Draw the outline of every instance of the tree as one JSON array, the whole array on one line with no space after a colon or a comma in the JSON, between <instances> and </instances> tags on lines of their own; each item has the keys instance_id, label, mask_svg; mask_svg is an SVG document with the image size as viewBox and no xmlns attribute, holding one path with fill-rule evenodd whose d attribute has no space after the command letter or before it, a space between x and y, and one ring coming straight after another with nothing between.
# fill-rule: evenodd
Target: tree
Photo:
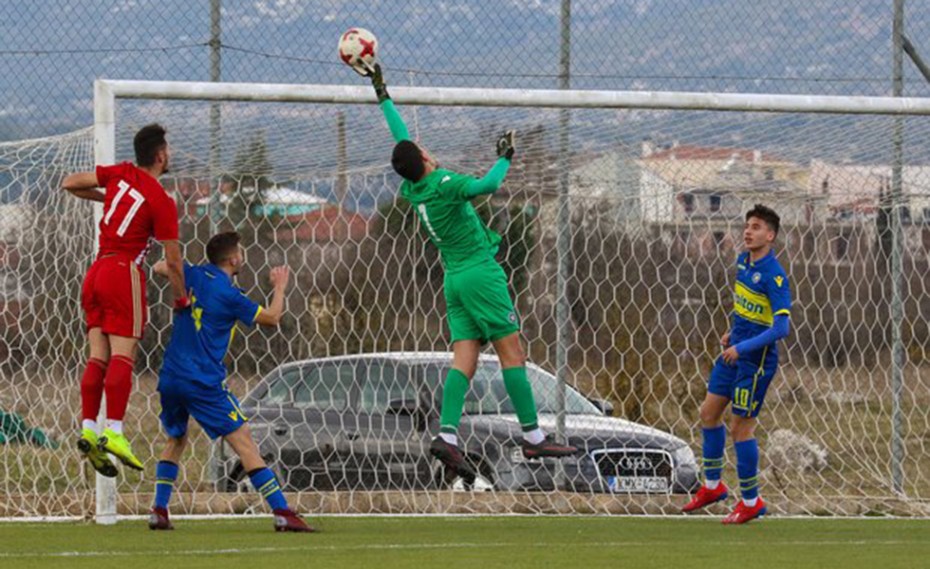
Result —
<instances>
[{"instance_id":1,"label":"tree","mask_svg":"<svg viewBox=\"0 0 930 569\"><path fill-rule=\"evenodd\" d=\"M239 145L229 173L224 176L223 182L233 184L233 190L227 209L227 216L234 227L238 228L248 219L256 215L258 209L264 202L265 192L275 184L270 176L274 170L269 158L265 133L260 130L250 136Z\"/></svg>"}]
</instances>

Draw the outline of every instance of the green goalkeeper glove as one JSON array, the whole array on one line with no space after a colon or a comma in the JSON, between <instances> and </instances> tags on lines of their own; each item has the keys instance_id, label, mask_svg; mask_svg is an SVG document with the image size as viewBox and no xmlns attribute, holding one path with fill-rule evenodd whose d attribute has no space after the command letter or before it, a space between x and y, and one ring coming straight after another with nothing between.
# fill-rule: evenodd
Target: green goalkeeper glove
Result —
<instances>
[{"instance_id":1,"label":"green goalkeeper glove","mask_svg":"<svg viewBox=\"0 0 930 569\"><path fill-rule=\"evenodd\" d=\"M378 98L379 104L391 98L387 90L380 64L375 63L373 67L369 67L367 75L370 79Z\"/></svg>"},{"instance_id":2,"label":"green goalkeeper glove","mask_svg":"<svg viewBox=\"0 0 930 569\"><path fill-rule=\"evenodd\" d=\"M502 157L511 160L515 151L515 133L512 129L501 135L497 142L496 147L498 157Z\"/></svg>"}]
</instances>

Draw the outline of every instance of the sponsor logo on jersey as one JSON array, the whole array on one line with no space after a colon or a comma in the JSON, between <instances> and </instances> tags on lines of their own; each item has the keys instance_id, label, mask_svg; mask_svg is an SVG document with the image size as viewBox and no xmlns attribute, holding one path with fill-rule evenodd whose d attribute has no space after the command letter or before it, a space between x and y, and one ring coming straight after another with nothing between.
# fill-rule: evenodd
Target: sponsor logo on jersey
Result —
<instances>
[{"instance_id":1,"label":"sponsor logo on jersey","mask_svg":"<svg viewBox=\"0 0 930 569\"><path fill-rule=\"evenodd\" d=\"M734 292L734 309L737 315L754 322L768 326L772 325L773 319L770 301L767 296L758 292L752 290L742 283L737 281Z\"/></svg>"},{"instance_id":2,"label":"sponsor logo on jersey","mask_svg":"<svg viewBox=\"0 0 930 569\"><path fill-rule=\"evenodd\" d=\"M747 312L757 314L763 314L765 310L764 306L753 302L741 295L736 295L735 300L736 304L746 310Z\"/></svg>"}]
</instances>

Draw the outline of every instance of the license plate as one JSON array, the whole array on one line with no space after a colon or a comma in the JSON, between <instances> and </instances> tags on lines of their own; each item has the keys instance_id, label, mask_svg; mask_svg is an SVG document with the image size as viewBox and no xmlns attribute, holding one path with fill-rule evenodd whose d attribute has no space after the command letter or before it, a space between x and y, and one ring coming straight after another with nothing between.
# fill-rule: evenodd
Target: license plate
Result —
<instances>
[{"instance_id":1,"label":"license plate","mask_svg":"<svg viewBox=\"0 0 930 569\"><path fill-rule=\"evenodd\" d=\"M611 491L618 492L668 492L669 488L669 482L667 478L663 477L625 477L611 476L607 478L608 486Z\"/></svg>"}]
</instances>

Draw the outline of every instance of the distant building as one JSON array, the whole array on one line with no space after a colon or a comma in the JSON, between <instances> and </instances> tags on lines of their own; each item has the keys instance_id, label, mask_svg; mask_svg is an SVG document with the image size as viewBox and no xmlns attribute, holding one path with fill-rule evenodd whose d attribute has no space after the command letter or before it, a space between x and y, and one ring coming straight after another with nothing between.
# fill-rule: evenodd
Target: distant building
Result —
<instances>
[{"instance_id":1,"label":"distant building","mask_svg":"<svg viewBox=\"0 0 930 569\"><path fill-rule=\"evenodd\" d=\"M18 329L20 317L24 307L30 298L30 290L24 285L20 272L20 265L22 258L20 251L26 232L36 221L36 213L31 206L18 204L1 204L0 209L0 325L3 329L11 332Z\"/></svg>"},{"instance_id":2,"label":"distant building","mask_svg":"<svg viewBox=\"0 0 930 569\"><path fill-rule=\"evenodd\" d=\"M702 220L740 220L745 211L759 201L780 211L786 224L810 223L826 214L818 200L810 195L807 189L807 170L795 163L758 150L680 145L657 151L644 144L641 158L638 162L640 169L640 199L645 221L663 223Z\"/></svg>"},{"instance_id":3,"label":"distant building","mask_svg":"<svg viewBox=\"0 0 930 569\"><path fill-rule=\"evenodd\" d=\"M616 152L605 154L573 169L571 177L571 192L581 206L589 199L605 200L612 204L618 221L635 224L677 223L700 220L717 221L738 220L754 203L763 202L776 208L783 203L788 223L809 223L826 214L822 201L808 192L807 169L792 162L758 150L680 145L657 150L651 143L644 143L638 156Z\"/></svg>"},{"instance_id":4,"label":"distant building","mask_svg":"<svg viewBox=\"0 0 930 569\"><path fill-rule=\"evenodd\" d=\"M740 222L744 213L756 203L764 203L782 212L786 224L811 224L828 215L824 199L808 190L808 170L795 163L759 150L681 145L657 149L650 143L644 143L638 153L610 152L586 161L573 169L570 178L573 211L590 205L602 214L610 216L628 231L642 231L657 225L701 224L727 227ZM543 214L548 218L555 215L550 211ZM546 209L553 210L554 204L547 204Z\"/></svg>"},{"instance_id":5,"label":"distant building","mask_svg":"<svg viewBox=\"0 0 930 569\"><path fill-rule=\"evenodd\" d=\"M728 255L742 246L743 214L759 202L778 210L786 227L801 228L825 222L830 216L825 197L809 190L809 168L773 154L755 149L733 148L675 144L665 148L657 148L647 141L639 149L606 153L584 161L571 170L570 190L574 232L578 223L604 231L619 231L629 236L661 241L670 247L679 248L690 256ZM557 205L551 199L542 205L540 218L544 235L554 237L557 227ZM785 240L791 247L805 230L798 229L785 232Z\"/></svg>"},{"instance_id":6,"label":"distant building","mask_svg":"<svg viewBox=\"0 0 930 569\"><path fill-rule=\"evenodd\" d=\"M309 242L341 244L347 242L357 243L367 236L370 229L371 219L361 214L332 205L328 205L311 212L293 216L288 216L282 224L276 231L276 238L278 242Z\"/></svg>"},{"instance_id":7,"label":"distant building","mask_svg":"<svg viewBox=\"0 0 930 569\"><path fill-rule=\"evenodd\" d=\"M252 214L265 217L278 216L285 217L305 215L321 209L329 203L326 199L315 195L284 187L273 187L266 190L263 195L262 203L253 209ZM208 195L196 200L195 214L199 217L205 216L212 204L220 209L220 215L225 217L227 209L232 201L232 184L217 196L219 198ZM254 188L244 188L240 191L245 195L255 192Z\"/></svg>"},{"instance_id":8,"label":"distant building","mask_svg":"<svg viewBox=\"0 0 930 569\"><path fill-rule=\"evenodd\" d=\"M0 243L14 243L21 241L26 230L31 227L36 220L37 215L32 206L21 204L0 204Z\"/></svg>"},{"instance_id":9,"label":"distant building","mask_svg":"<svg viewBox=\"0 0 930 569\"><path fill-rule=\"evenodd\" d=\"M862 218L872 218L876 216L882 199L890 196L892 168L888 165L861 165L829 163L821 160L814 160L811 165L809 180L809 192L822 195L826 200L832 218L839 220L848 220ZM930 166L905 166L902 170L902 196L904 203L900 213L903 224L916 223L930 223Z\"/></svg>"}]
</instances>

